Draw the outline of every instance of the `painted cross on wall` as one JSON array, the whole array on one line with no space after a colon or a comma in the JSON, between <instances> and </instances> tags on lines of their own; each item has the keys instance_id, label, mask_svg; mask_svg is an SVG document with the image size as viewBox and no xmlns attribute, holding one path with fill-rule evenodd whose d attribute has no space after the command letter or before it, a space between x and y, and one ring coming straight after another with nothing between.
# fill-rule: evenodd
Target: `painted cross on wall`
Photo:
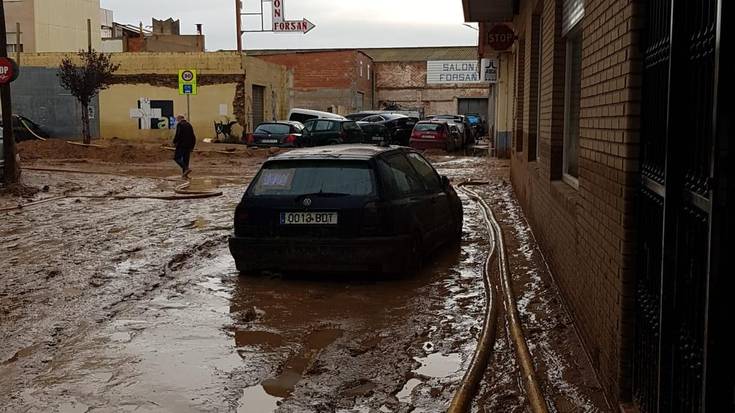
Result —
<instances>
[{"instance_id":1,"label":"painted cross on wall","mask_svg":"<svg viewBox=\"0 0 735 413\"><path fill-rule=\"evenodd\" d=\"M151 100L148 98L140 98L137 103L137 108L130 108L130 119L138 119L138 128L143 130L156 129L172 129L175 123L174 112L174 105L172 100Z\"/></svg>"}]
</instances>

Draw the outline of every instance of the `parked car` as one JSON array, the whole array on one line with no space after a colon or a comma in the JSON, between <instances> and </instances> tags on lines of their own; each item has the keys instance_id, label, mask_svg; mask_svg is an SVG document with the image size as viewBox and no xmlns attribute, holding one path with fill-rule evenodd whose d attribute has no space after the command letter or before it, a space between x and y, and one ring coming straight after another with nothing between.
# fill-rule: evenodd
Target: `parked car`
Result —
<instances>
[{"instance_id":1,"label":"parked car","mask_svg":"<svg viewBox=\"0 0 735 413\"><path fill-rule=\"evenodd\" d=\"M299 122L293 121L277 121L273 122L265 122L258 125L253 133L246 136L246 144L262 147L269 147L273 146L280 147L296 147L301 146L301 142L304 125Z\"/></svg>"},{"instance_id":2,"label":"parked car","mask_svg":"<svg viewBox=\"0 0 735 413\"><path fill-rule=\"evenodd\" d=\"M314 110L297 108L293 108L289 113L288 121L295 121L303 123L308 120L313 119L317 119L321 118L326 119L343 119L341 120L347 119L340 115L334 113Z\"/></svg>"},{"instance_id":3,"label":"parked car","mask_svg":"<svg viewBox=\"0 0 735 413\"><path fill-rule=\"evenodd\" d=\"M485 135L485 122L480 114L473 113L469 113L465 115L467 119L473 133L474 141L481 137Z\"/></svg>"},{"instance_id":4,"label":"parked car","mask_svg":"<svg viewBox=\"0 0 735 413\"><path fill-rule=\"evenodd\" d=\"M356 122L348 120L332 119L312 119L304 123L304 128L301 141L303 146L312 146L331 145L347 143L362 143L365 139L361 128Z\"/></svg>"},{"instance_id":5,"label":"parked car","mask_svg":"<svg viewBox=\"0 0 735 413\"><path fill-rule=\"evenodd\" d=\"M377 110L367 110L349 114L345 116L348 119L356 121L360 121L369 116L382 113L384 112Z\"/></svg>"},{"instance_id":6,"label":"parked car","mask_svg":"<svg viewBox=\"0 0 735 413\"><path fill-rule=\"evenodd\" d=\"M453 151L462 147L462 135L457 124L446 120L425 120L417 123L412 132L410 140L410 147L418 149L444 149L449 152Z\"/></svg>"},{"instance_id":7,"label":"parked car","mask_svg":"<svg viewBox=\"0 0 735 413\"><path fill-rule=\"evenodd\" d=\"M388 130L390 143L399 145L408 146L412 130L418 120L417 118L408 117L401 114L394 114L385 113L368 116L361 120L363 122L383 124L386 128Z\"/></svg>"},{"instance_id":8,"label":"parked car","mask_svg":"<svg viewBox=\"0 0 735 413\"><path fill-rule=\"evenodd\" d=\"M355 123L357 123L360 127L363 133L363 142L376 144L377 143L390 143L390 133L384 124L380 123L374 123L359 121Z\"/></svg>"},{"instance_id":9,"label":"parked car","mask_svg":"<svg viewBox=\"0 0 735 413\"><path fill-rule=\"evenodd\" d=\"M234 234L229 240L229 249L240 272L277 271L364 271L392 273L419 269L424 257L447 242L456 242L461 239L463 218L462 204L447 178L439 175L427 160L411 148L359 145L341 145L333 147L297 149L274 157L266 161L247 189L234 214Z\"/></svg>"},{"instance_id":10,"label":"parked car","mask_svg":"<svg viewBox=\"0 0 735 413\"><path fill-rule=\"evenodd\" d=\"M462 143L462 147L474 143L474 138L471 131L471 126L467 118L463 115L453 115L446 114L442 115L434 115L427 118L428 119L446 120L454 122L458 127L462 136L463 141Z\"/></svg>"}]
</instances>

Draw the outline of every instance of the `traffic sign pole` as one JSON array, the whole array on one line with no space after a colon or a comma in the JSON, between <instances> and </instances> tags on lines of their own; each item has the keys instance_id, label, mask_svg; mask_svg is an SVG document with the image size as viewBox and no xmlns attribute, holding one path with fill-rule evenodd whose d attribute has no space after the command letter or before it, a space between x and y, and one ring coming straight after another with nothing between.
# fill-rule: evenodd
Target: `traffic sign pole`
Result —
<instances>
[{"instance_id":1,"label":"traffic sign pole","mask_svg":"<svg viewBox=\"0 0 735 413\"><path fill-rule=\"evenodd\" d=\"M18 183L19 169L16 163L16 154L15 139L13 134L12 121L12 107L10 83L13 76L17 76L17 72L15 75L11 74L11 80L4 84L0 84L0 102L2 110L3 130L3 134L4 172L3 177L6 184ZM7 56L7 49L6 26L4 6L4 1L0 1L0 58L12 62ZM13 70L12 63L9 70ZM0 67L9 67L4 65Z\"/></svg>"}]
</instances>

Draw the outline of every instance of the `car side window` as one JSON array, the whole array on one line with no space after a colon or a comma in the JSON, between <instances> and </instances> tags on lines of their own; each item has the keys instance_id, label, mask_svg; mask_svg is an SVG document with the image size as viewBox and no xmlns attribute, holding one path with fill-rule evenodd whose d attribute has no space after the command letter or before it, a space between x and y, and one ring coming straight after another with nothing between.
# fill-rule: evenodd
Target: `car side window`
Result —
<instances>
[{"instance_id":1,"label":"car side window","mask_svg":"<svg viewBox=\"0 0 735 413\"><path fill-rule=\"evenodd\" d=\"M313 123L313 127L308 130L313 131L325 131L330 130L334 128L333 122L326 120L320 120Z\"/></svg>"},{"instance_id":2,"label":"car side window","mask_svg":"<svg viewBox=\"0 0 735 413\"><path fill-rule=\"evenodd\" d=\"M360 130L359 124L358 126L356 122L344 122L343 124L343 128L346 130Z\"/></svg>"},{"instance_id":3,"label":"car side window","mask_svg":"<svg viewBox=\"0 0 735 413\"><path fill-rule=\"evenodd\" d=\"M315 121L306 121L304 124L304 130L310 132L314 130L314 127L316 123Z\"/></svg>"},{"instance_id":4,"label":"car side window","mask_svg":"<svg viewBox=\"0 0 735 413\"><path fill-rule=\"evenodd\" d=\"M397 187L397 184L395 180L393 170L388 164L385 160L378 158L376 161L379 176L382 188L387 199L394 199L400 197L400 192Z\"/></svg>"},{"instance_id":5,"label":"car side window","mask_svg":"<svg viewBox=\"0 0 735 413\"><path fill-rule=\"evenodd\" d=\"M387 160L392 172L398 192L402 195L408 195L417 194L425 191L425 187L421 178L408 161L403 155L399 154L388 157Z\"/></svg>"},{"instance_id":6,"label":"car side window","mask_svg":"<svg viewBox=\"0 0 735 413\"><path fill-rule=\"evenodd\" d=\"M416 153L409 153L407 157L409 161L419 174L423 180L424 183L431 193L442 192L442 187L441 180L432 166L420 155Z\"/></svg>"}]
</instances>

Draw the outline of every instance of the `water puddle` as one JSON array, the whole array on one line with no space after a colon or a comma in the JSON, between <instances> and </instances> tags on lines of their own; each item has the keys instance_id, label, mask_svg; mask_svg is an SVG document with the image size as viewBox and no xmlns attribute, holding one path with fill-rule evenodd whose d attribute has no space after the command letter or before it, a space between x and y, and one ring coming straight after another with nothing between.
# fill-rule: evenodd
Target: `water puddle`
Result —
<instances>
[{"instance_id":1,"label":"water puddle","mask_svg":"<svg viewBox=\"0 0 735 413\"><path fill-rule=\"evenodd\" d=\"M262 386L269 395L284 398L290 396L296 385L301 379L303 374L320 351L338 339L344 333L340 330L334 329L324 329L311 332L306 339L300 352L290 357L285 364L282 371L277 377L266 380L262 382Z\"/></svg>"},{"instance_id":2,"label":"water puddle","mask_svg":"<svg viewBox=\"0 0 735 413\"><path fill-rule=\"evenodd\" d=\"M438 378L443 378L452 375L461 369L461 355L458 353L454 353L446 355L439 353L434 353L422 358L413 358L417 361L421 363L421 367L415 371L416 374L427 377Z\"/></svg>"},{"instance_id":3,"label":"water puddle","mask_svg":"<svg viewBox=\"0 0 735 413\"><path fill-rule=\"evenodd\" d=\"M279 334L263 331L236 331L235 336L236 346L238 347L256 346L261 347L261 346L273 348L283 346L283 339Z\"/></svg>"},{"instance_id":4,"label":"water puddle","mask_svg":"<svg viewBox=\"0 0 735 413\"><path fill-rule=\"evenodd\" d=\"M422 381L415 378L413 378L408 380L408 381L401 390L396 394L396 398L402 403L409 403L412 401L411 394L418 385L422 383Z\"/></svg>"},{"instance_id":5,"label":"water puddle","mask_svg":"<svg viewBox=\"0 0 735 413\"><path fill-rule=\"evenodd\" d=\"M272 396L267 393L262 386L253 386L243 390L243 394L238 404L237 413L266 413L275 411L281 398Z\"/></svg>"}]
</instances>

